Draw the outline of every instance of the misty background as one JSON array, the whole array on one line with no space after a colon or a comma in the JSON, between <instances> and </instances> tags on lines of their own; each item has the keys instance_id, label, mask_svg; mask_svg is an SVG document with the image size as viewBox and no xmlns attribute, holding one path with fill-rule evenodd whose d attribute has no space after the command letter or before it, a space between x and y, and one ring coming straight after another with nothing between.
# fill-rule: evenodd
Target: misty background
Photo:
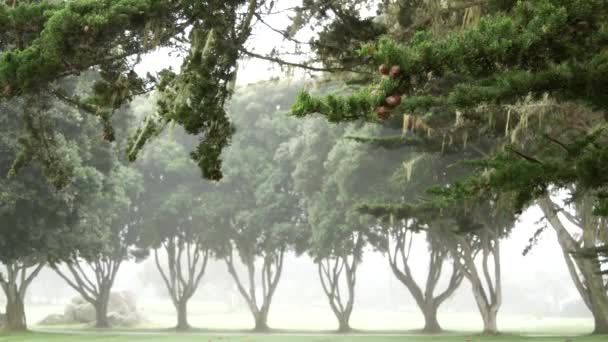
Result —
<instances>
[{"instance_id":1,"label":"misty background","mask_svg":"<svg viewBox=\"0 0 608 342\"><path fill-rule=\"evenodd\" d=\"M509 238L501 241L501 261L503 273L503 303L498 320L505 330L543 327L543 319L553 318L551 325L555 325L555 319L576 318L567 320L570 329L585 331L590 326L590 316L574 287L564 262L562 252L553 230L545 230L528 256L522 254L540 224L543 212L532 206L521 215ZM385 255L367 246L357 276L355 307L352 317L352 327L385 330L416 328L424 322L409 291L394 277ZM309 329L333 329L337 325L322 289L313 259L306 254L298 255L290 251L285 258L283 273L275 295L269 317L269 325L274 328ZM194 326L221 328L249 328L254 323L247 306L226 268L224 261L211 259L201 283L189 305L189 320ZM242 127L242 120L252 120L248 115L257 110L260 114L301 125L312 121L330 131L344 128L317 118L298 120L287 117L288 104L292 103L300 88L312 86L298 82L261 81L257 84L239 86L229 109L237 125L236 140L254 130L262 130L255 133L264 135L264 130L274 130L273 126ZM129 292L137 301L138 308L150 326L167 326L174 323L175 311L153 259L149 257L143 261L129 260L120 267L112 292ZM59 313L78 295L50 268L45 267L32 284L26 299L26 313L31 323L36 323L50 314ZM446 329L477 330L482 326L469 283L465 281L440 309L439 317ZM423 283L426 276L429 255L423 233L419 233L412 254L411 267L418 280ZM176 127L167 130L164 138L187 142L193 139ZM131 107L136 114L154 103L151 98L139 98ZM259 90L276 87L289 89L273 96ZM388 152L389 157L399 161L401 151ZM443 274L440 289L446 285L448 274ZM264 105L256 107L255 98L263 99ZM159 141L153 141L147 149L152 149ZM337 141L326 141L331 145ZM183 157L187 158L186 148Z\"/></svg>"}]
</instances>

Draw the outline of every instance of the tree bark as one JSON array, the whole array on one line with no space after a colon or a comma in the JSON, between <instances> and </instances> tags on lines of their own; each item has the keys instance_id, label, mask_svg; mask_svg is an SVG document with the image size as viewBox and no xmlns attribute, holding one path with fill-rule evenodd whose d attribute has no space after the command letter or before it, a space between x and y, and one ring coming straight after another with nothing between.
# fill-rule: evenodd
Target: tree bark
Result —
<instances>
[{"instance_id":1,"label":"tree bark","mask_svg":"<svg viewBox=\"0 0 608 342\"><path fill-rule=\"evenodd\" d=\"M455 264L469 281L471 284L473 295L484 324L483 333L487 335L498 335L497 322L497 317L498 311L502 303L502 275L500 261L500 242L498 233L487 227L478 232L476 237L470 236L466 237L452 233L453 241L449 245ZM482 255L481 270L478 270L478 266L475 261L479 251ZM484 280L488 291L484 288ZM492 265L493 272L489 271Z\"/></svg>"},{"instance_id":2,"label":"tree bark","mask_svg":"<svg viewBox=\"0 0 608 342\"><path fill-rule=\"evenodd\" d=\"M267 252L263 255L263 264L260 271L262 292L261 301L256 294L256 279L255 255L249 255L240 258L247 268L248 287L247 289L235 269L232 250L224 259L228 271L234 280L238 290L246 302L254 319L254 331L259 332L269 331L270 329L267 322L270 306L282 272L285 250L283 247L279 251ZM257 302L260 301L261 305Z\"/></svg>"},{"instance_id":3,"label":"tree bark","mask_svg":"<svg viewBox=\"0 0 608 342\"><path fill-rule=\"evenodd\" d=\"M19 295L15 296L11 295L7 297L6 311L7 321L7 330L16 332L23 331L27 330L26 315L25 317L24 305L23 301Z\"/></svg>"},{"instance_id":4,"label":"tree bark","mask_svg":"<svg viewBox=\"0 0 608 342\"><path fill-rule=\"evenodd\" d=\"M482 317L484 326L483 333L485 335L498 335L497 320L498 309L491 307L482 311Z\"/></svg>"},{"instance_id":5,"label":"tree bark","mask_svg":"<svg viewBox=\"0 0 608 342\"><path fill-rule=\"evenodd\" d=\"M572 215L558 207L548 195L538 200L539 206L556 233L563 252L565 262L572 279L581 297L593 316L595 325L593 334L608 334L608 292L603 277L600 273L601 269L598 258L587 257L583 258L575 256L571 253L581 250L582 246L591 247L601 242L597 241L598 229L602 229L592 211L593 206L587 199L583 199L576 203L576 216ZM566 228L557 214L560 210L564 215L565 219L582 230L582 237L577 240Z\"/></svg>"},{"instance_id":6,"label":"tree bark","mask_svg":"<svg viewBox=\"0 0 608 342\"><path fill-rule=\"evenodd\" d=\"M597 335L608 335L608 320L604 317L598 314L593 314L594 320L594 329L592 334Z\"/></svg>"},{"instance_id":7,"label":"tree bark","mask_svg":"<svg viewBox=\"0 0 608 342\"><path fill-rule=\"evenodd\" d=\"M167 262L166 270L162 267L159 257L158 249L154 249L154 258L157 269L158 270L176 309L177 315L177 321L176 330L181 331L190 329L187 317L187 306L188 302L195 292L205 272L209 254L208 249L200 249L197 241L182 240L179 237L175 238L169 238L161 244L167 254L166 258Z\"/></svg>"},{"instance_id":8,"label":"tree bark","mask_svg":"<svg viewBox=\"0 0 608 342\"><path fill-rule=\"evenodd\" d=\"M608 334L608 288L606 288L602 291L599 287L603 285L602 280L602 274L593 274L586 278L591 278L587 286L591 289L589 295L591 303L591 307L590 310L594 319L594 327L593 334L600 335Z\"/></svg>"},{"instance_id":9,"label":"tree bark","mask_svg":"<svg viewBox=\"0 0 608 342\"><path fill-rule=\"evenodd\" d=\"M592 334L597 335L608 335L608 320L604 317L603 316L596 313L593 313L594 321L594 329Z\"/></svg>"},{"instance_id":10,"label":"tree bark","mask_svg":"<svg viewBox=\"0 0 608 342\"><path fill-rule=\"evenodd\" d=\"M438 308L434 301L427 301L426 305L422 309L425 321L425 325L422 331L423 333L432 334L437 334L442 332L442 329L438 321L437 314Z\"/></svg>"},{"instance_id":11,"label":"tree bark","mask_svg":"<svg viewBox=\"0 0 608 342\"><path fill-rule=\"evenodd\" d=\"M438 309L443 302L452 295L460 285L464 276L454 261L452 269L450 280L446 288L440 293L434 294L444 269L444 265L449 255L448 249L440 238L444 235L435 233L434 230L428 229L426 237L429 245L430 253L426 283L423 290L414 277L409 265L414 235L415 233L409 230L406 222L402 221L401 225L396 224L392 216L390 229L387 235L387 250L389 265L394 275L409 291L425 319L425 325L421 333L435 334L440 333L442 329L438 321L437 315Z\"/></svg>"},{"instance_id":12,"label":"tree bark","mask_svg":"<svg viewBox=\"0 0 608 342\"><path fill-rule=\"evenodd\" d=\"M96 315L96 323L95 328L109 328L110 324L108 318L108 308L109 296L104 296L105 298L100 297L94 306Z\"/></svg>"},{"instance_id":13,"label":"tree bark","mask_svg":"<svg viewBox=\"0 0 608 342\"><path fill-rule=\"evenodd\" d=\"M498 335L497 320L497 316L500 303L493 299L488 301L488 297L480 281L472 280L472 291L480 313L484 325L483 330L483 335ZM492 291L492 284L488 284L491 293ZM497 282L497 287L501 284ZM490 297L494 297L491 294Z\"/></svg>"},{"instance_id":14,"label":"tree bark","mask_svg":"<svg viewBox=\"0 0 608 342\"><path fill-rule=\"evenodd\" d=\"M25 262L18 262L10 264L6 264L6 276L0 271L0 285L5 294L6 300L6 318L7 320L6 329L10 331L23 331L27 330L27 325L24 307L24 300L26 293L28 287L44 266L44 262L31 265ZM28 269L33 269L28 275L27 271Z\"/></svg>"},{"instance_id":15,"label":"tree bark","mask_svg":"<svg viewBox=\"0 0 608 342\"><path fill-rule=\"evenodd\" d=\"M267 322L268 318L268 310L261 310L254 315L255 317L255 325L254 330L257 332L265 332L269 331L269 327Z\"/></svg>"},{"instance_id":16,"label":"tree bark","mask_svg":"<svg viewBox=\"0 0 608 342\"><path fill-rule=\"evenodd\" d=\"M176 330L181 331L187 330L191 328L188 322L187 313L187 305L188 301L187 300L183 300L177 303L176 302L177 317L177 321Z\"/></svg>"},{"instance_id":17,"label":"tree bark","mask_svg":"<svg viewBox=\"0 0 608 342\"><path fill-rule=\"evenodd\" d=\"M339 326L338 331L338 332L343 333L347 333L352 331L352 329L349 322L350 320L350 315L349 311L344 313L338 315Z\"/></svg>"},{"instance_id":18,"label":"tree bark","mask_svg":"<svg viewBox=\"0 0 608 342\"><path fill-rule=\"evenodd\" d=\"M108 317L108 309L111 290L117 273L122 263L122 258L109 258L105 260L96 259L90 260L78 260L71 262L66 262L67 272L62 271L57 265L53 266L54 272L58 275L87 302L93 306L96 314L95 323L95 328L110 328L110 323ZM89 268L94 277L82 267L81 261Z\"/></svg>"},{"instance_id":19,"label":"tree bark","mask_svg":"<svg viewBox=\"0 0 608 342\"><path fill-rule=\"evenodd\" d=\"M318 272L322 287L328 299L331 308L338 321L338 332L343 333L349 332L352 330L349 323L354 306L356 277L358 262L354 256L350 262L347 256L341 256L334 259L330 258L321 259L318 263ZM347 291L345 295L342 294L340 288L340 278L344 275Z\"/></svg>"}]
</instances>

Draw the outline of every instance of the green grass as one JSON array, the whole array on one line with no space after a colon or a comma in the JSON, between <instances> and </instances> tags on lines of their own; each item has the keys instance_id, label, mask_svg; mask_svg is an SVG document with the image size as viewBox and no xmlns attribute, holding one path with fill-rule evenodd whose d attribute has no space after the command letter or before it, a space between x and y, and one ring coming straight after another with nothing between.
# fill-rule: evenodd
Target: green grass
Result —
<instances>
[{"instance_id":1,"label":"green grass","mask_svg":"<svg viewBox=\"0 0 608 342\"><path fill-rule=\"evenodd\" d=\"M500 331L513 334L582 335L590 333L593 328L593 320L588 318L538 317L530 315L517 316L500 313L498 323ZM276 329L299 331L330 331L338 328L335 317L327 305L320 307L297 307L274 305L270 313L269 325ZM368 310L359 308L352 313L351 326L356 329L375 331L410 331L422 328L424 324L423 317L417 310L405 311ZM245 330L253 328L253 320L250 313L245 308L232 312L221 311L207 303L192 302L189 308L189 322L193 327L223 330ZM132 328L121 328L121 330L155 330L166 329L175 325L175 310L171 304L166 301L147 301L140 304L141 311L149 321ZM445 330L473 334L482 330L482 323L478 313L468 313L450 312L446 310L439 313L440 323ZM84 325L37 327L36 323L49 314L63 312L63 306L30 306L26 308L31 328L47 330L80 330L90 328Z\"/></svg>"},{"instance_id":2,"label":"green grass","mask_svg":"<svg viewBox=\"0 0 608 342\"><path fill-rule=\"evenodd\" d=\"M387 311L359 309L355 311L351 321L353 328L360 329L358 335L342 336L330 332L338 327L330 309L313 307L304 308L275 306L271 311L269 323L275 332L293 333L290 335L254 335L249 332L253 325L253 321L249 312L242 310L232 312L222 311L203 303L193 303L189 309L189 323L196 328L189 334L176 334L169 327L175 326L175 315L174 308L165 302L153 302L149 301L141 304L141 311L145 313L148 321L136 327L111 329L105 333L84 324L76 325L41 327L35 323L50 313L62 311L62 306L28 306L28 320L33 330L49 332L79 332L79 335L42 334L34 333L15 335L0 335L0 342L74 342L78 341L113 342L146 341L192 342L344 342L348 341L363 342L517 342L608 342L608 337L596 337L584 336L592 331L593 321L589 318L572 318L525 316L516 316L505 314L499 315L499 329L506 334L496 337L484 337L476 335L482 328L481 319L477 313L440 312L439 319L444 329L455 333L438 336L407 336L409 332L422 327L424 322L418 311ZM526 337L520 335L557 335L578 337ZM331 331L325 335L318 334L324 331ZM386 336L399 334L403 336Z\"/></svg>"},{"instance_id":3,"label":"green grass","mask_svg":"<svg viewBox=\"0 0 608 342\"><path fill-rule=\"evenodd\" d=\"M136 336L114 335L70 335L26 333L13 335L0 335L0 342L75 342L79 341L110 342L149 341L196 342L320 342L344 342L348 341L363 342L464 342L493 342L498 341L503 342L563 342L567 341L578 342L606 342L607 336L557 337L526 337L511 335L505 335L494 337L488 337L475 335L461 336L352 336L345 335L325 336L283 336L277 335L271 336L265 335L231 336L189 335L184 334Z\"/></svg>"}]
</instances>

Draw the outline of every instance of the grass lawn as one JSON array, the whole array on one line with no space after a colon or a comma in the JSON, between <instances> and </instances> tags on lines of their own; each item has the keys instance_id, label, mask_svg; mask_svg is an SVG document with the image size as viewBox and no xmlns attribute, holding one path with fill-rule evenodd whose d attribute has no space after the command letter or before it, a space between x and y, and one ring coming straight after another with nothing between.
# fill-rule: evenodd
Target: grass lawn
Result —
<instances>
[{"instance_id":1,"label":"grass lawn","mask_svg":"<svg viewBox=\"0 0 608 342\"><path fill-rule=\"evenodd\" d=\"M189 320L193 327L200 328L185 334L176 334L167 328L175 325L175 313L173 307L164 303L156 303L146 302L140 310L146 314L147 322L131 328L119 328L103 333L86 324L61 326L37 326L35 323L50 313L62 311L62 307L29 307L28 316L32 330L48 332L57 332L57 334L32 333L16 335L0 335L0 342L75 342L79 341L112 342L145 341L198 342L344 342L348 341L363 342L495 342L567 342L608 342L608 336L596 337L584 336L592 331L593 321L588 318L571 318L500 315L499 320L499 328L505 335L494 337L483 337L476 334L483 328L478 314L474 313L469 314L442 312L439 317L443 327L446 331L455 333L438 336L408 336L408 332L423 327L423 319L418 312L389 312L369 310L359 310L354 313L351 321L353 328L360 329L361 333L347 336L330 333L320 335L319 331L331 331L337 328L335 318L329 309L281 307L273 307L269 322L270 326L288 334L278 335L252 335L249 331L253 326L251 315L245 310L234 312L208 312L205 305L192 305L189 309ZM574 337L527 337L518 335L557 335ZM60 332L73 332L78 334L61 336Z\"/></svg>"},{"instance_id":2,"label":"grass lawn","mask_svg":"<svg viewBox=\"0 0 608 342\"><path fill-rule=\"evenodd\" d=\"M590 333L593 328L593 320L589 318L575 318L516 316L500 313L498 323L500 331L505 333L527 335L582 335ZM303 331L331 331L337 329L336 320L329 307L297 307L274 305L270 313L269 325L276 329ZM358 309L353 314L350 325L356 329L375 331L411 331L422 328L424 324L423 316L417 311L386 311ZM250 313L245 309L233 312L210 311L207 303L192 303L189 308L189 323L194 327L203 329L236 330L253 329L253 320ZM140 304L140 311L144 313L148 321L133 328L121 328L121 330L160 330L175 326L175 309L166 301L147 301ZM456 331L469 334L474 334L482 330L482 322L478 313L462 313L441 311L439 315L440 324L447 331ZM26 307L30 328L42 330L87 330L91 327L87 325L55 326L35 326L39 321L49 314L63 312L63 306L35 306L31 305Z\"/></svg>"},{"instance_id":3,"label":"grass lawn","mask_svg":"<svg viewBox=\"0 0 608 342\"><path fill-rule=\"evenodd\" d=\"M563 342L567 341L578 342L604 342L608 340L607 336L557 337L524 337L512 335L506 335L494 337L470 336L426 336L422 337L416 336L346 336L342 335L312 336L283 336L277 335L271 336L265 335L231 336L192 335L182 334L170 334L139 336L119 335L70 335L26 333L14 335L0 335L0 342L75 342L79 341L110 342L153 341L192 342L270 342L344 342L348 341L365 342L426 342L492 342L496 341L513 342Z\"/></svg>"}]
</instances>

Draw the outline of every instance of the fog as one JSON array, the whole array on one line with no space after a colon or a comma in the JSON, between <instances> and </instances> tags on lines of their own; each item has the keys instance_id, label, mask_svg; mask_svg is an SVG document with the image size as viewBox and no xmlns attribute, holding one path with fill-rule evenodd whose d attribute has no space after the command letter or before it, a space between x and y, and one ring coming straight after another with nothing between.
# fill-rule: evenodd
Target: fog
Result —
<instances>
[{"instance_id":1,"label":"fog","mask_svg":"<svg viewBox=\"0 0 608 342\"><path fill-rule=\"evenodd\" d=\"M564 253L552 228L544 230L529 253L524 254L539 227L545 224L543 211L533 205L520 215L508 237L500 240L500 263L502 270L502 304L497 318L502 331L547 332L564 329L571 333L591 331L593 320L575 287L564 260ZM242 60L239 65L236 94L229 111L237 129L232 148L255 146L266 134L277 138L259 149L269 153L265 162L274 162L291 178L299 172L306 174L309 170L299 171L298 149L312 149L327 145L329 150L346 140L350 133L373 133L383 130L372 125L330 124L316 118L299 121L285 114L302 88L325 94L336 88L342 93L351 92L353 88L329 82L312 83L308 73L282 70L272 63L258 60ZM425 321L415 300L406 286L396 278L389 264L387 253L368 243L364 250L357 272L351 326L356 329L381 330L408 330L421 328ZM319 277L318 259L326 256L319 252L314 256L310 248L301 253L290 247L285 255L281 276L269 310L268 326L277 329L332 330L339 327ZM201 282L188 305L189 323L195 327L218 329L251 329L255 323L248 304L228 270L225 255L215 251L210 258ZM144 319L143 327L165 328L175 325L176 310L153 256L141 259L132 256L120 266L112 291L127 293L136 300L138 310ZM50 267L45 267L31 285L24 300L28 322L34 325L50 315L62 313L80 294L74 290ZM484 327L469 281L465 280L439 309L439 321L445 330L478 331ZM424 231L416 234L409 256L409 265L418 283L423 287L429 270L429 245ZM358 156L364 165L352 182L357 183L366 177L379 178L376 158L384 158L394 164L400 164L406 151L369 152L373 157ZM138 75L157 71L169 65L178 70L182 59L161 49L144 57L136 69ZM256 25L248 47L260 53L268 53L272 48L284 51L295 48L288 43L277 44L275 40L267 38L277 34L263 25ZM151 141L144 151L152 152L158 140L174 142L184 148L183 160L194 147L197 137L189 137L179 128L171 127L156 141ZM301 229L315 230L307 215L320 208L310 208L300 198L295 206L300 211L276 225L301 225ZM229 179L238 179L240 170L230 172L230 167L239 164L240 159L246 160L242 169L247 169L258 151L234 155L229 148L224 157ZM343 184L336 180L337 192L355 189L357 200L373 198L378 192L366 188L366 184ZM154 108L155 99L153 95L135 100L131 107L134 116L141 117ZM329 170L347 168L332 159L349 158L350 145L318 163ZM162 183L168 170L146 169L140 161L134 164ZM158 244L149 243L143 249L158 251L162 264L167 252ZM174 178L186 181L182 185L190 191L195 187L191 174ZM444 289L450 280L448 269L441 274L438 289ZM290 18L281 15L273 21L279 28L288 25ZM247 279L247 268L236 262L236 270L241 279ZM287 90L280 95L270 80L278 77L285 78L277 87ZM200 179L201 196L215 185ZM309 196L296 185L293 192L313 203ZM261 298L266 290L258 283L255 292ZM290 165L280 160L281 156L291 153ZM303 29L299 38L305 40L312 32ZM256 254L256 269L262 269L262 259ZM252 206L243 216L253 216L257 208ZM162 222L167 227L185 225L177 222ZM386 194L389 199L400 198L398 193ZM297 140L298 136L307 132L312 136ZM197 217L188 216L188 220L198 225ZM263 197L257 187L253 197ZM219 194L237 196L223 189ZM199 175L195 165L191 164L193 174ZM277 125L275 120L285 120L284 126ZM173 190L161 189L162 195ZM282 2L282 6L291 6L290 2ZM451 257L446 259L446 265L451 264ZM231 240L227 243L232 247L236 243ZM306 58L305 54L292 61ZM248 217L247 222L256 220Z\"/></svg>"},{"instance_id":2,"label":"fog","mask_svg":"<svg viewBox=\"0 0 608 342\"><path fill-rule=\"evenodd\" d=\"M549 331L557 326L566 325L570 331L586 332L592 324L591 316L574 287L564 261L562 250L552 229L547 229L529 254L522 255L544 215L537 207L531 207L520 216L509 238L501 241L501 255L503 299L498 321L504 331ZM379 330L403 330L420 328L425 322L408 289L396 279L389 266L386 254L367 247L358 270L354 310L351 321L354 328ZM336 328L335 320L320 282L316 264L308 254L298 255L291 251L286 254L283 272L270 309L269 326L280 329L332 330ZM193 326L231 329L252 328L253 321L247 305L230 275L223 260L211 260L199 287L189 304L189 321ZM175 309L153 259L150 257L142 261L129 260L121 265L112 292L126 292L133 296L146 321L145 326L160 327L173 326L175 319ZM26 312L29 322L36 323L51 314L61 313L79 294L67 285L52 269L45 267L32 284L26 299ZM483 325L467 279L439 309L439 319L446 330L479 331ZM247 89L247 85L266 81L286 73L271 63L258 60L244 60L240 65L238 83L242 89ZM423 233L418 233L409 266L423 287L428 268L429 252ZM182 58L160 50L145 57L138 67L138 73L154 72L168 63L178 70ZM256 26L256 37L251 44L262 50L273 46L266 37L270 34L268 28ZM306 73L299 72L288 75L292 78L285 82L292 90L299 89ZM144 98L134 102L135 114L147 111L140 107L149 107L153 101ZM294 99L295 93L279 100L286 108ZM448 274L443 272L439 288L446 287ZM392 159L399 160L399 152L393 152ZM233 108L236 117L242 108ZM242 265L239 270L241 277L245 275ZM281 104L277 104L276 109L281 112Z\"/></svg>"},{"instance_id":3,"label":"fog","mask_svg":"<svg viewBox=\"0 0 608 342\"><path fill-rule=\"evenodd\" d=\"M527 256L521 255L543 214L534 206L522 214L510 239L503 241L502 254L504 301L499 320L504 329L537 329L545 324L543 319L572 317L577 319L566 323L581 329L589 325L590 316L575 289L566 268L561 250L552 229L544 232L539 242ZM423 320L409 292L395 277L388 266L386 256L379 252L367 251L358 273L355 308L352 319L352 326L370 329L412 329L423 325ZM276 293L268 322L273 328L317 329L334 329L336 324L320 284L316 268L311 258L305 255L297 258L292 252L285 261L284 272ZM192 325L202 327L225 328L250 328L253 323L245 303L221 261L213 261L189 307ZM131 261L123 265L118 274L114 290L132 292L137 299L138 306L152 326L166 327L174 324L174 309L152 259L141 262ZM26 309L29 321L35 323L51 313L61 313L64 306L79 295L49 268L43 270L28 292ZM446 329L480 330L481 323L469 285L465 282L441 308L439 318L446 320ZM428 255L424 244L418 244L412 269L420 278L426 274Z\"/></svg>"}]
</instances>

